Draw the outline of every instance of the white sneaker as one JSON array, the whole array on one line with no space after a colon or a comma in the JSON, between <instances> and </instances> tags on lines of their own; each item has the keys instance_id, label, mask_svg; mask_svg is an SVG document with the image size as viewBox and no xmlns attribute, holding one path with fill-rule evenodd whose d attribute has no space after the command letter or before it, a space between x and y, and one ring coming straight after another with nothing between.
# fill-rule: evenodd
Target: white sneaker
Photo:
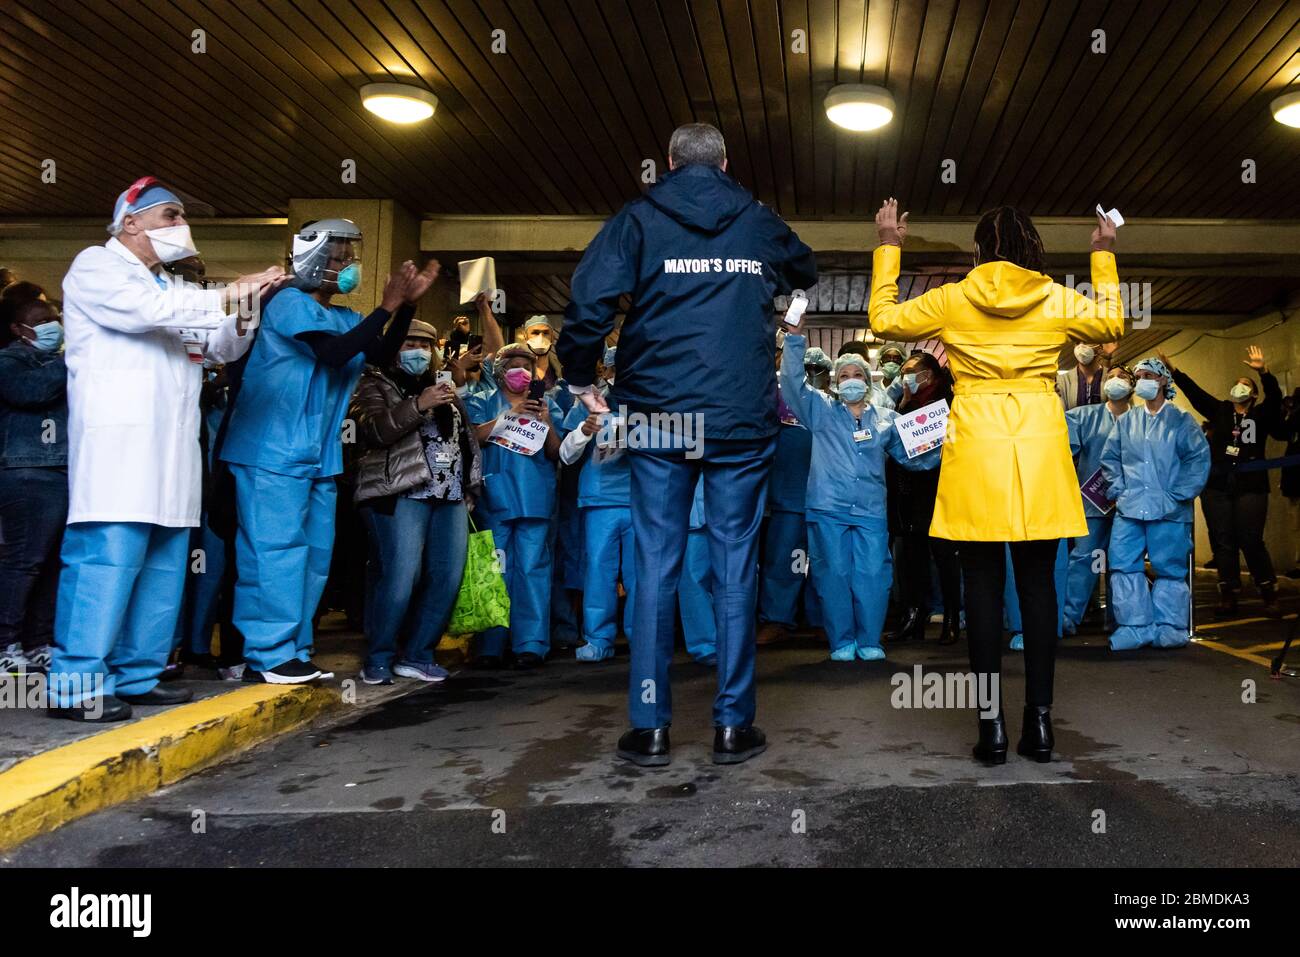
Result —
<instances>
[{"instance_id":1,"label":"white sneaker","mask_svg":"<svg viewBox=\"0 0 1300 957\"><path fill-rule=\"evenodd\" d=\"M226 667L219 667L217 670L222 681L241 681L243 677L246 667L246 663L239 663Z\"/></svg>"},{"instance_id":2,"label":"white sneaker","mask_svg":"<svg viewBox=\"0 0 1300 957\"><path fill-rule=\"evenodd\" d=\"M12 675L21 675L30 670L35 670L23 651L20 643L13 643L0 650L0 672Z\"/></svg>"},{"instance_id":3,"label":"white sneaker","mask_svg":"<svg viewBox=\"0 0 1300 957\"><path fill-rule=\"evenodd\" d=\"M31 670L47 673L52 659L52 647L49 645L43 645L38 647L30 652L25 653Z\"/></svg>"}]
</instances>

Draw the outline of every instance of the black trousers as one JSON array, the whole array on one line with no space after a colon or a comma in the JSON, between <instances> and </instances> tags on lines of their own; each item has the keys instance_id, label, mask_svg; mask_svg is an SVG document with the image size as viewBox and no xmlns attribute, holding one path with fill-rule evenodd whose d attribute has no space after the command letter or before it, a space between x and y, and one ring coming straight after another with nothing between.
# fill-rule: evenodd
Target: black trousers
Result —
<instances>
[{"instance_id":1,"label":"black trousers","mask_svg":"<svg viewBox=\"0 0 1300 957\"><path fill-rule=\"evenodd\" d=\"M945 615L957 616L961 609L961 571L955 542L931 537L924 532L909 533L898 536L898 565L896 569L900 585L900 596L906 608L919 608L928 618L931 584L931 556L938 571Z\"/></svg>"},{"instance_id":2,"label":"black trousers","mask_svg":"<svg viewBox=\"0 0 1300 957\"><path fill-rule=\"evenodd\" d=\"M1052 705L1054 662L1057 635L1057 602L1054 577L1054 568L1058 539L1010 542L1011 561L1014 569L1023 629L1027 705ZM1006 575L1005 542L959 542L958 547L964 583L964 597L971 667L974 674L999 674L1003 639L1003 597Z\"/></svg>"},{"instance_id":3,"label":"black trousers","mask_svg":"<svg viewBox=\"0 0 1300 957\"><path fill-rule=\"evenodd\" d=\"M1276 583L1276 575L1263 538L1267 514L1268 493L1224 491L1206 488L1202 493L1202 505L1211 539L1219 582L1235 591L1242 589L1240 555L1244 553L1253 581L1257 587Z\"/></svg>"}]
</instances>

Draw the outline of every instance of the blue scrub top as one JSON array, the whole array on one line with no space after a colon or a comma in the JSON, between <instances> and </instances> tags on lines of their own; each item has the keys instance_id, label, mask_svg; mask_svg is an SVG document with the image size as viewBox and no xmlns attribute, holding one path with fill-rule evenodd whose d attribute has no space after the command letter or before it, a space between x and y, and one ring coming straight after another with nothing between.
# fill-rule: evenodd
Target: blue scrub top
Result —
<instances>
[{"instance_id":1,"label":"blue scrub top","mask_svg":"<svg viewBox=\"0 0 1300 957\"><path fill-rule=\"evenodd\" d=\"M1195 496L1201 492L1208 478L1210 463L1209 445L1197 422L1191 415L1166 402L1155 415L1150 414L1144 405L1136 406L1118 420L1102 451L1101 462L1110 500L1117 501L1117 512L1127 518L1146 521L1163 520L1193 522Z\"/></svg>"},{"instance_id":2,"label":"blue scrub top","mask_svg":"<svg viewBox=\"0 0 1300 957\"><path fill-rule=\"evenodd\" d=\"M849 525L875 525L886 520L885 456L890 457L906 468L920 471L939 466L942 445L909 460L895 425L897 413L867 405L858 421L845 405L806 384L803 361L807 341L802 336L786 334L780 376L782 397L813 437L806 503L809 518ZM854 434L865 430L865 437L858 441Z\"/></svg>"},{"instance_id":3,"label":"blue scrub top","mask_svg":"<svg viewBox=\"0 0 1300 957\"><path fill-rule=\"evenodd\" d=\"M493 443L482 445L482 464L484 491L480 506L489 522L523 518L550 519L555 511L557 492L556 463L547 458L544 448L530 456L508 450ZM485 395L472 397L466 404L470 420L476 426L492 420L511 407L504 391L498 390ZM548 399L552 424L561 439L565 433L563 426L564 415L554 401Z\"/></svg>"},{"instance_id":4,"label":"blue scrub top","mask_svg":"<svg viewBox=\"0 0 1300 957\"><path fill-rule=\"evenodd\" d=\"M339 369L320 364L308 344L294 337L305 332L346 333L364 319L359 312L339 306L324 306L299 288L287 288L275 295L262 311L261 323L242 378L239 395L231 413L221 454L222 461L250 466L293 477L322 478L340 474L343 469L341 430L350 402L366 361L361 352Z\"/></svg>"},{"instance_id":5,"label":"blue scrub top","mask_svg":"<svg viewBox=\"0 0 1300 957\"><path fill-rule=\"evenodd\" d=\"M630 506L630 460L626 449L612 449L601 455L596 455L598 435L588 442L581 457L574 465L580 469L578 484L578 506L584 508L589 507ZM579 428L589 415L586 407L580 403L575 403L564 418L563 431L565 435ZM602 424L607 417L602 416Z\"/></svg>"},{"instance_id":6,"label":"blue scrub top","mask_svg":"<svg viewBox=\"0 0 1300 957\"><path fill-rule=\"evenodd\" d=\"M1107 440L1114 430L1117 419L1105 403L1079 406L1066 411L1065 415L1072 455L1077 456L1076 473L1081 487L1100 467L1102 451ZM1105 517L1103 513L1088 498L1082 497L1085 514L1090 517Z\"/></svg>"}]
</instances>

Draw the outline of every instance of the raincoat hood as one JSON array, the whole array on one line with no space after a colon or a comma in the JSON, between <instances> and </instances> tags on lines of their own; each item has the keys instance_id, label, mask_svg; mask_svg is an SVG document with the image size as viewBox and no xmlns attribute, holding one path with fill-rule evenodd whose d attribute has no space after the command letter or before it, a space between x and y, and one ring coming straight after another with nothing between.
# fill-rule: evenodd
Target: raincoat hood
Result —
<instances>
[{"instance_id":1,"label":"raincoat hood","mask_svg":"<svg viewBox=\"0 0 1300 957\"><path fill-rule=\"evenodd\" d=\"M1050 277L1005 261L990 261L975 267L960 284L961 291L969 302L985 313L1006 318L1016 318L1032 310L1047 298L1053 285Z\"/></svg>"},{"instance_id":2,"label":"raincoat hood","mask_svg":"<svg viewBox=\"0 0 1300 957\"><path fill-rule=\"evenodd\" d=\"M657 208L684 226L710 234L715 234L725 229L754 203L752 195L719 168L700 165L691 165L668 172L644 197Z\"/></svg>"}]
</instances>

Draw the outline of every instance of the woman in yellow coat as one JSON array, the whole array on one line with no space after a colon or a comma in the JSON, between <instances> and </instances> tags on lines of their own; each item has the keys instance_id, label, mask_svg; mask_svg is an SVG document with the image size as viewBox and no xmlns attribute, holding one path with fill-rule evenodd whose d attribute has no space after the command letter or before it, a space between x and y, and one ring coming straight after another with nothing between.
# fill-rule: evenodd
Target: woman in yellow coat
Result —
<instances>
[{"instance_id":1,"label":"woman in yellow coat","mask_svg":"<svg viewBox=\"0 0 1300 957\"><path fill-rule=\"evenodd\" d=\"M897 282L907 214L899 218L897 200L889 199L876 216L880 245L874 250L869 320L876 337L908 341L941 338L956 381L930 535L960 542L971 664L980 686L996 699L981 715L976 758L992 765L1006 762L1007 740L999 690L1006 542L1010 546L1023 622L1026 687L1024 726L1017 752L1040 762L1049 761L1053 742L1050 718L1057 619L1053 566L1059 539L1087 534L1061 403L1053 391L1060 352L1067 341L1111 342L1123 332L1112 223L1101 215L1092 236L1091 277L1095 300L1054 282L1045 274L1042 242L1029 216L1009 206L985 213L975 227L975 267L963 279L899 304Z\"/></svg>"}]
</instances>

